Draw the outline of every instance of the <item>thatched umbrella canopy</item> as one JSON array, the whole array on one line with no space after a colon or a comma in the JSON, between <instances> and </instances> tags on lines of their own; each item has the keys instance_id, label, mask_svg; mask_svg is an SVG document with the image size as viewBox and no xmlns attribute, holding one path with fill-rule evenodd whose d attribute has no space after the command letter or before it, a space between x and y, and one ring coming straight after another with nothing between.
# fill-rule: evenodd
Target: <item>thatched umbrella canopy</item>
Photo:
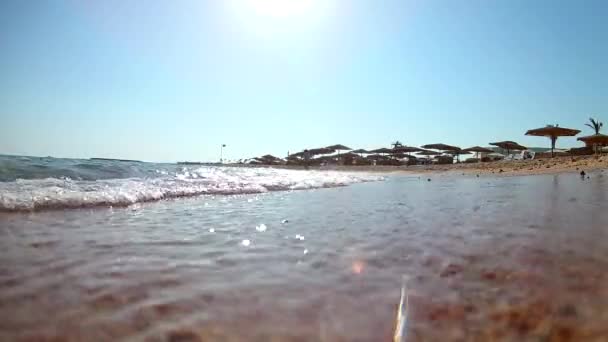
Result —
<instances>
[{"instance_id":1,"label":"thatched umbrella canopy","mask_svg":"<svg viewBox=\"0 0 608 342\"><path fill-rule=\"evenodd\" d=\"M600 145L608 145L608 135L604 135L604 134L599 133L597 134L592 135L588 136L580 137L576 140L585 142L587 144L591 144L591 145L595 144Z\"/></svg>"},{"instance_id":2,"label":"thatched umbrella canopy","mask_svg":"<svg viewBox=\"0 0 608 342\"><path fill-rule=\"evenodd\" d=\"M464 151L475 152L476 154L476 158L479 158L479 153L490 153L494 152L493 150L486 148L478 146L467 148L462 150Z\"/></svg>"},{"instance_id":3,"label":"thatched umbrella canopy","mask_svg":"<svg viewBox=\"0 0 608 342\"><path fill-rule=\"evenodd\" d=\"M402 146L394 147L392 151L393 155L398 154L402 154L404 153L408 156L406 157L411 157L410 153L415 152L423 151L423 149L416 147L406 146L400 145Z\"/></svg>"},{"instance_id":4,"label":"thatched umbrella canopy","mask_svg":"<svg viewBox=\"0 0 608 342\"><path fill-rule=\"evenodd\" d=\"M416 147L405 146L401 146L393 149L394 152L403 153L409 153L423 151L423 149Z\"/></svg>"},{"instance_id":5,"label":"thatched umbrella canopy","mask_svg":"<svg viewBox=\"0 0 608 342\"><path fill-rule=\"evenodd\" d=\"M338 144L335 145L327 146L326 149L330 149L338 151L345 150L352 150L352 149L344 145Z\"/></svg>"},{"instance_id":6,"label":"thatched umbrella canopy","mask_svg":"<svg viewBox=\"0 0 608 342\"><path fill-rule=\"evenodd\" d=\"M359 149L351 151L353 153L365 154L370 153L367 150L363 149Z\"/></svg>"},{"instance_id":7,"label":"thatched umbrella canopy","mask_svg":"<svg viewBox=\"0 0 608 342\"><path fill-rule=\"evenodd\" d=\"M434 151L426 150L424 150L422 151L417 152L417 154L428 156L435 156L440 155L443 153Z\"/></svg>"},{"instance_id":8,"label":"thatched umbrella canopy","mask_svg":"<svg viewBox=\"0 0 608 342\"><path fill-rule=\"evenodd\" d=\"M596 151L594 152L598 152L596 147L601 146L607 146L608 144L608 135L600 134L602 133L598 133L590 136L580 137L576 140L582 141L588 146L594 146Z\"/></svg>"},{"instance_id":9,"label":"thatched umbrella canopy","mask_svg":"<svg viewBox=\"0 0 608 342\"><path fill-rule=\"evenodd\" d=\"M317 155L334 153L337 150L326 147L324 148L319 148L307 150L310 155Z\"/></svg>"},{"instance_id":10,"label":"thatched umbrella canopy","mask_svg":"<svg viewBox=\"0 0 608 342\"><path fill-rule=\"evenodd\" d=\"M494 152L493 150L486 148L478 146L467 148L462 150L465 151L480 153L490 153Z\"/></svg>"},{"instance_id":11,"label":"thatched umbrella canopy","mask_svg":"<svg viewBox=\"0 0 608 342\"><path fill-rule=\"evenodd\" d=\"M338 153L338 158L340 155L340 151L347 150L352 150L352 149L344 145L340 144L337 144L335 145L328 146L324 149L328 149L339 152Z\"/></svg>"},{"instance_id":12,"label":"thatched umbrella canopy","mask_svg":"<svg viewBox=\"0 0 608 342\"><path fill-rule=\"evenodd\" d=\"M538 136L547 137L551 139L551 156L554 157L554 151L557 138L561 136L574 136L581 132L579 130L560 127L557 125L548 125L545 127L536 129L528 130L525 135L534 136Z\"/></svg>"},{"instance_id":13,"label":"thatched umbrella canopy","mask_svg":"<svg viewBox=\"0 0 608 342\"><path fill-rule=\"evenodd\" d=\"M470 154L471 153L470 151L460 150L455 150L453 151L446 151L447 154L454 156L456 156L458 163L459 161L459 156L462 155Z\"/></svg>"},{"instance_id":14,"label":"thatched umbrella canopy","mask_svg":"<svg viewBox=\"0 0 608 342\"><path fill-rule=\"evenodd\" d=\"M508 155L509 154L511 149L512 150L526 150L527 148L513 141L502 141L498 142L490 143L490 145L496 146L503 149L507 150Z\"/></svg>"},{"instance_id":15,"label":"thatched umbrella canopy","mask_svg":"<svg viewBox=\"0 0 608 342\"><path fill-rule=\"evenodd\" d=\"M455 151L462 150L458 147L440 143L436 144L429 144L421 146L422 148L429 149L433 149L443 151Z\"/></svg>"},{"instance_id":16,"label":"thatched umbrella canopy","mask_svg":"<svg viewBox=\"0 0 608 342\"><path fill-rule=\"evenodd\" d=\"M377 149L368 151L371 153L384 154L389 154L393 152L393 150L392 149L384 148L381 148Z\"/></svg>"},{"instance_id":17,"label":"thatched umbrella canopy","mask_svg":"<svg viewBox=\"0 0 608 342\"><path fill-rule=\"evenodd\" d=\"M389 159L388 157L380 154L372 154L367 156L366 159L371 160L385 160Z\"/></svg>"},{"instance_id":18,"label":"thatched umbrella canopy","mask_svg":"<svg viewBox=\"0 0 608 342\"><path fill-rule=\"evenodd\" d=\"M434 156L438 156L442 154L442 153L434 151L427 150L423 150L418 152L417 153L417 154L427 156L427 157Z\"/></svg>"},{"instance_id":19,"label":"thatched umbrella canopy","mask_svg":"<svg viewBox=\"0 0 608 342\"><path fill-rule=\"evenodd\" d=\"M263 156L255 158L253 159L265 164L269 164L282 163L283 161L282 159L269 154Z\"/></svg>"}]
</instances>

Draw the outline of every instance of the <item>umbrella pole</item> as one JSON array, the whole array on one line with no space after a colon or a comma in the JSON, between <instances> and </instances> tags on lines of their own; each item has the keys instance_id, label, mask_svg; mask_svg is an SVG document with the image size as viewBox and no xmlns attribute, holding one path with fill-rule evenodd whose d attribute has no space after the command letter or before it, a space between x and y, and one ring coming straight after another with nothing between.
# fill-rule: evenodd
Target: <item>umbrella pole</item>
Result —
<instances>
[{"instance_id":1,"label":"umbrella pole","mask_svg":"<svg viewBox=\"0 0 608 342\"><path fill-rule=\"evenodd\" d=\"M552 136L551 139L551 158L555 157L554 156L554 150L557 138L556 136Z\"/></svg>"}]
</instances>

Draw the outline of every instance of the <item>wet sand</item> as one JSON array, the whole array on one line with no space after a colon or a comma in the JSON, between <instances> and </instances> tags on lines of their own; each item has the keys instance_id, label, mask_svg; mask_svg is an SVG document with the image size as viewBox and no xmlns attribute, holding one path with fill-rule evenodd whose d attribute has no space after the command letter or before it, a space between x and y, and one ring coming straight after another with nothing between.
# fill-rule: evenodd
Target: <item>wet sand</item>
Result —
<instances>
[{"instance_id":1,"label":"wet sand","mask_svg":"<svg viewBox=\"0 0 608 342\"><path fill-rule=\"evenodd\" d=\"M29 213L0 214L0 340L35 341L82 341L105 340L153 341L388 341L392 336L402 277L408 277L409 305L406 341L605 341L608 331L608 178L597 170L584 180L575 174L508 177L446 175L427 181L425 176L393 175L386 181L339 188L233 196L206 196L148 203L125 208L101 208Z\"/></svg>"}]
</instances>

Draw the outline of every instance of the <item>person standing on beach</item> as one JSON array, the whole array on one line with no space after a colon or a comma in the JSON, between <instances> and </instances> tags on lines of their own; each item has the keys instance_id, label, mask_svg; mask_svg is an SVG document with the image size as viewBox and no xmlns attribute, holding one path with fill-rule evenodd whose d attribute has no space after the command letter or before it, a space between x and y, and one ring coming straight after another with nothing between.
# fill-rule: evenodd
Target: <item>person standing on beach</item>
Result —
<instances>
[{"instance_id":1,"label":"person standing on beach","mask_svg":"<svg viewBox=\"0 0 608 342\"><path fill-rule=\"evenodd\" d=\"M310 158L310 154L308 150L304 150L303 159L304 157L304 163L305 169L309 169Z\"/></svg>"}]
</instances>

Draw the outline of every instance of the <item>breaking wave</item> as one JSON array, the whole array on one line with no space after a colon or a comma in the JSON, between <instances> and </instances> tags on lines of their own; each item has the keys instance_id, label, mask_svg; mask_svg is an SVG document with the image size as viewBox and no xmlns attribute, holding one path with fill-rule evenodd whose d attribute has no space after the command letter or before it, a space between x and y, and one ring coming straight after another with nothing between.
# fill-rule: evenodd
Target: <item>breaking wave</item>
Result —
<instances>
[{"instance_id":1,"label":"breaking wave","mask_svg":"<svg viewBox=\"0 0 608 342\"><path fill-rule=\"evenodd\" d=\"M381 176L359 173L351 173L332 171L307 171L265 168L198 166L184 166L171 164L135 163L55 159L57 165L34 166L34 172L23 165L6 165L5 158L0 160L0 173L3 177L0 183L0 211L23 211L101 206L127 206L135 203L180 197L202 195L226 195L260 193L272 191L310 189L343 186L355 183L382 180ZM32 159L28 158L26 166L32 166ZM7 177L7 169L13 173Z\"/></svg>"}]
</instances>

